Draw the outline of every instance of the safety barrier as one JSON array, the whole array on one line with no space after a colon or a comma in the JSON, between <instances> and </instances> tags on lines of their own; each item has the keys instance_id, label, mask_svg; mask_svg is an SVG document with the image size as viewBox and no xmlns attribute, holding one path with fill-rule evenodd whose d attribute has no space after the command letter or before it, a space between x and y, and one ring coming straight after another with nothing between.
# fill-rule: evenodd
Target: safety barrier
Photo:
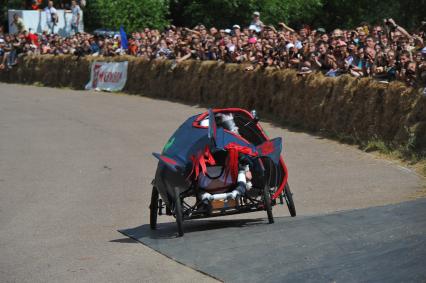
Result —
<instances>
[{"instance_id":1,"label":"safety barrier","mask_svg":"<svg viewBox=\"0 0 426 283\"><path fill-rule=\"evenodd\" d=\"M198 104L208 107L223 107L234 106L256 110L276 123L295 126L308 130L323 131L338 137L348 138L357 143L365 143L372 140L381 140L395 148L401 147L407 148L424 156L426 151L426 96L422 95L422 90L410 88L399 82L384 84L369 78L358 79L348 76L342 76L338 78L327 78L320 74L312 74L301 78L294 70L274 70L244 71L244 66L207 61L200 62L191 60L175 64L171 61L145 61L134 57L126 56L102 59L91 57L77 59L73 56L28 56L21 60L16 68L10 71L0 73L0 81L31 84L38 83L47 86L83 89L90 77L89 68L93 60L129 61L128 77L124 92L158 98L176 100L191 104Z\"/></svg>"}]
</instances>

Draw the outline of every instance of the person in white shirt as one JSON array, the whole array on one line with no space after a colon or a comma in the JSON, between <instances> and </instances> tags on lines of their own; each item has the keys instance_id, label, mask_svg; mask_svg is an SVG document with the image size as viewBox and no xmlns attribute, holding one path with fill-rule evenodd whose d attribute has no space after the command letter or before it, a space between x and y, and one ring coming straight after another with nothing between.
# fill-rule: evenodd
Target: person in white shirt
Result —
<instances>
[{"instance_id":1,"label":"person in white shirt","mask_svg":"<svg viewBox=\"0 0 426 283\"><path fill-rule=\"evenodd\" d=\"M260 19L260 13L256 11L256 12L253 13L253 18L249 28L253 29L254 30L258 33L260 33L264 27L264 25L262 21Z\"/></svg>"},{"instance_id":2,"label":"person in white shirt","mask_svg":"<svg viewBox=\"0 0 426 283\"><path fill-rule=\"evenodd\" d=\"M71 26L71 30L77 33L79 32L80 14L81 10L79 6L75 0L72 1L71 9L72 15Z\"/></svg>"},{"instance_id":3,"label":"person in white shirt","mask_svg":"<svg viewBox=\"0 0 426 283\"><path fill-rule=\"evenodd\" d=\"M55 27L57 24L59 19L57 11L54 7L53 5L53 1L49 1L48 4L48 5L45 9L47 24L48 28L51 33L55 33Z\"/></svg>"}]
</instances>

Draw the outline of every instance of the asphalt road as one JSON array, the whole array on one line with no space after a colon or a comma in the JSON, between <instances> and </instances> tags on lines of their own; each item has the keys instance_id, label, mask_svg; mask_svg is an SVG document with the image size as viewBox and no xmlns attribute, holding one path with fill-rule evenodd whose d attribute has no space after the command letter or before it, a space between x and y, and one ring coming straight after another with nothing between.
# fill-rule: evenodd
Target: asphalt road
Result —
<instances>
[{"instance_id":1,"label":"asphalt road","mask_svg":"<svg viewBox=\"0 0 426 283\"><path fill-rule=\"evenodd\" d=\"M150 152L159 152L176 127L189 116L205 110L181 104L133 96L0 84L0 282L111 282L172 281L176 282L215 281L210 277L182 265L120 234L117 230L148 224L148 206L152 180L156 163ZM264 124L270 136L282 136L284 140L284 157L289 168L289 179L299 215L313 215L400 202L417 197L425 182L410 170L348 146L307 134L294 132ZM287 208L280 206L274 209L274 216L288 216ZM264 214L242 215L238 218L260 218ZM160 217L160 222L172 222L172 217Z\"/></svg>"},{"instance_id":2,"label":"asphalt road","mask_svg":"<svg viewBox=\"0 0 426 283\"><path fill-rule=\"evenodd\" d=\"M221 220L213 219L185 222L185 237L176 237L176 223L163 223L153 232L148 224L120 231L123 233L175 260L226 282L259 282L266 283L299 282L384 282L388 283L411 282L426 282L426 270L424 260L426 256L426 198L413 201L376 207L313 216L283 217L275 218L275 224L268 224L264 218L254 219Z\"/></svg>"}]
</instances>

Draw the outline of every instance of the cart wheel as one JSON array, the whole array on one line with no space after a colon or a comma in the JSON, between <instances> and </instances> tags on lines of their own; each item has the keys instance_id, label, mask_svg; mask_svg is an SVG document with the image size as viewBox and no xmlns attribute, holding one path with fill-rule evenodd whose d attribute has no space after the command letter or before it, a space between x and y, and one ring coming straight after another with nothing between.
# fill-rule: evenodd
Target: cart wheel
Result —
<instances>
[{"instance_id":1,"label":"cart wheel","mask_svg":"<svg viewBox=\"0 0 426 283\"><path fill-rule=\"evenodd\" d=\"M271 197L269 187L268 185L265 185L263 193L264 207L267 212L269 224L275 223L274 222L273 214L272 212Z\"/></svg>"},{"instance_id":2,"label":"cart wheel","mask_svg":"<svg viewBox=\"0 0 426 283\"><path fill-rule=\"evenodd\" d=\"M155 230L157 225L158 205L159 201L159 194L157 189L155 188L157 187L153 187L151 197L151 202L149 207L150 209L150 228L153 230Z\"/></svg>"},{"instance_id":3,"label":"cart wheel","mask_svg":"<svg viewBox=\"0 0 426 283\"><path fill-rule=\"evenodd\" d=\"M284 191L284 197L286 201L289 211L291 216L294 217L296 216L296 211L294 203L292 196L293 195L290 189L288 182L285 186Z\"/></svg>"},{"instance_id":4,"label":"cart wheel","mask_svg":"<svg viewBox=\"0 0 426 283\"><path fill-rule=\"evenodd\" d=\"M184 235L183 224L183 218L182 205L180 195L180 191L178 187L176 187L174 188L175 198L175 216L177 224L179 238L180 237Z\"/></svg>"}]
</instances>

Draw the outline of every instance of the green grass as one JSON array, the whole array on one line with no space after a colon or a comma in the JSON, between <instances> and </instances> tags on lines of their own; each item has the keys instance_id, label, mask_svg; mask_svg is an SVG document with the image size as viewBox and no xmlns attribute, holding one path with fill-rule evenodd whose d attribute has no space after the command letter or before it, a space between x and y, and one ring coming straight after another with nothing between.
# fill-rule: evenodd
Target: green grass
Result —
<instances>
[{"instance_id":1,"label":"green grass","mask_svg":"<svg viewBox=\"0 0 426 283\"><path fill-rule=\"evenodd\" d=\"M381 140L377 139L374 139L364 143L361 143L360 148L361 149L367 152L376 152L381 154L392 159L397 159L401 161L405 164L409 166L414 168L418 173L425 177L426 177L426 153L419 153L415 151L415 140L411 139L409 141L406 145L396 147Z\"/></svg>"},{"instance_id":2,"label":"green grass","mask_svg":"<svg viewBox=\"0 0 426 283\"><path fill-rule=\"evenodd\" d=\"M384 141L378 140L371 140L366 143L362 145L361 144L361 149L367 152L372 152L377 151L384 154L390 154L395 150L391 149L388 145L386 145Z\"/></svg>"},{"instance_id":3,"label":"green grass","mask_svg":"<svg viewBox=\"0 0 426 283\"><path fill-rule=\"evenodd\" d=\"M33 86L41 87L44 87L45 85L41 82L35 82L34 81Z\"/></svg>"}]
</instances>

